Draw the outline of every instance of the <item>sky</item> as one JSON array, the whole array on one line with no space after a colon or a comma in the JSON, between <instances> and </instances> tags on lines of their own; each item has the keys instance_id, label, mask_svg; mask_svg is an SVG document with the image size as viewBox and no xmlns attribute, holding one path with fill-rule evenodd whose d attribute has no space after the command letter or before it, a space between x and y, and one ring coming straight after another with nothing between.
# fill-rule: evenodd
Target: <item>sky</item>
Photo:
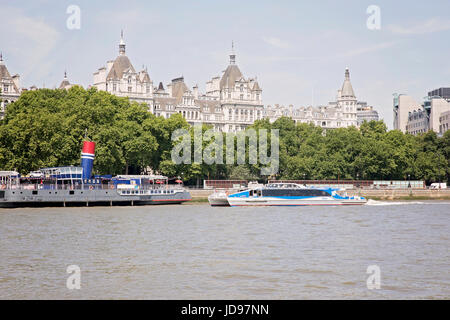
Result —
<instances>
[{"instance_id":1,"label":"sky","mask_svg":"<svg viewBox=\"0 0 450 320\"><path fill-rule=\"evenodd\" d=\"M146 67L155 86L161 82L165 85L175 78L183 75L188 87L198 84L200 91L204 93L206 82L223 71L228 66L232 40L234 43L237 63L245 77L256 77L263 91L263 103L300 106L323 105L335 100L338 89L342 86L345 68L349 67L351 80L357 99L374 106L388 127L392 129L392 94L397 93L409 94L420 103L431 89L450 86L450 16L450 1L378 1L374 0L336 1L274 1L256 0L238 1L230 0L176 1L90 1L0 0L0 50L10 73L21 75L21 86L26 88L32 86L52 88L59 86L66 69L70 82L88 86L92 84L94 72L117 56L121 30L123 29L127 55L137 70ZM71 5L76 5L80 10L79 28L68 28L67 22L73 22L73 11L67 12ZM367 21L373 25L373 11L366 12L373 4L379 8L379 28L368 28Z\"/></svg>"}]
</instances>

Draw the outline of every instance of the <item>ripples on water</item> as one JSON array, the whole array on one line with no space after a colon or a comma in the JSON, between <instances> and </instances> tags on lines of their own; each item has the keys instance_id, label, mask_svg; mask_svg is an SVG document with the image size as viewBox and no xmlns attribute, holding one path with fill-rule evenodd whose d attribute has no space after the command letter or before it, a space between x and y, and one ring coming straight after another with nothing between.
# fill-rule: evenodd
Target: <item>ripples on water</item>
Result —
<instances>
[{"instance_id":1,"label":"ripples on water","mask_svg":"<svg viewBox=\"0 0 450 320\"><path fill-rule=\"evenodd\" d=\"M449 202L429 202L403 203L371 201L364 207L294 207L212 208L206 205L82 208L0 209L0 298L47 299L51 298L74 299L87 298L120 299L369 299L450 298L449 250L450 218ZM381 290L368 290L366 286L366 270L369 265L378 265L381 269ZM73 264L81 267L81 290L68 290L66 267Z\"/></svg>"}]
</instances>

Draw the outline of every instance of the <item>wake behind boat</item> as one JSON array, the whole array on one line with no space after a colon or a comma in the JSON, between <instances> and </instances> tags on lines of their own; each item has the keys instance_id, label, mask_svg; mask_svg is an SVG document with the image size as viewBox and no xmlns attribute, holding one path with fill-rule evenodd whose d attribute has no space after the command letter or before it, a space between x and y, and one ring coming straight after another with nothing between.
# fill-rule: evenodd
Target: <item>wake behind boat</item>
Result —
<instances>
[{"instance_id":1,"label":"wake behind boat","mask_svg":"<svg viewBox=\"0 0 450 320\"><path fill-rule=\"evenodd\" d=\"M318 205L364 205L367 201L365 198L356 196L352 197L339 194L340 189L328 188L314 188L292 183L272 183L265 186L254 189L249 189L231 194L227 198L228 202L230 206L295 206Z\"/></svg>"}]
</instances>

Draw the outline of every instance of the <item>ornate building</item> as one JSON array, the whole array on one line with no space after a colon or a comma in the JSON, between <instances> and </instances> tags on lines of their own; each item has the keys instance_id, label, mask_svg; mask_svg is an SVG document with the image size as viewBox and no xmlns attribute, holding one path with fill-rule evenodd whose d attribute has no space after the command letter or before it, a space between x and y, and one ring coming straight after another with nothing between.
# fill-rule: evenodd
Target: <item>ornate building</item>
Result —
<instances>
[{"instance_id":1,"label":"ornate building","mask_svg":"<svg viewBox=\"0 0 450 320\"><path fill-rule=\"evenodd\" d=\"M126 55L126 46L123 37L123 33L122 31L119 47L119 54L115 60L107 61L106 66L99 68L97 72L94 73L93 85L99 90L106 91L121 97L128 97L132 100L141 103L146 103L149 107L149 111L152 111L153 99L153 84L146 69L136 72L128 57Z\"/></svg>"},{"instance_id":2,"label":"ornate building","mask_svg":"<svg viewBox=\"0 0 450 320\"><path fill-rule=\"evenodd\" d=\"M200 94L197 84L190 90L184 81L183 77L176 78L164 89L162 82L154 91L154 114L158 116L162 116L167 118L174 113L179 113L183 115L190 124L203 123L210 125L217 131L232 132L239 131L250 125L257 119L263 119L264 109L261 98L262 92L256 78L245 78L236 64L236 56L233 50L230 56L230 62L228 66L221 76L214 77L206 83L206 94Z\"/></svg>"},{"instance_id":3,"label":"ornate building","mask_svg":"<svg viewBox=\"0 0 450 320\"><path fill-rule=\"evenodd\" d=\"M3 60L2 52L0 54L0 119L4 118L4 115L7 105L17 100L21 93L20 84L19 86L20 77L18 74L11 76Z\"/></svg>"},{"instance_id":4,"label":"ornate building","mask_svg":"<svg viewBox=\"0 0 450 320\"><path fill-rule=\"evenodd\" d=\"M335 101L331 102L326 106L321 106L295 107L291 105L287 107L275 105L274 107L268 106L265 110L265 116L272 122L282 116L286 116L290 117L297 123L310 123L328 129L353 126L357 126L364 120L378 120L378 113L371 107L367 107L366 102L358 102L351 84L349 69L346 67L343 85L339 90ZM368 110L371 114L366 114Z\"/></svg>"},{"instance_id":5,"label":"ornate building","mask_svg":"<svg viewBox=\"0 0 450 320\"><path fill-rule=\"evenodd\" d=\"M76 84L71 84L68 79L66 70L64 73L64 77L59 87L57 88L61 89L65 89L67 90L69 89Z\"/></svg>"},{"instance_id":6,"label":"ornate building","mask_svg":"<svg viewBox=\"0 0 450 320\"><path fill-rule=\"evenodd\" d=\"M220 102L220 111L223 115L222 126L222 130L226 132L236 132L244 129L258 119L262 119L264 114L264 108L262 102L262 90L259 85L256 78L245 78L236 63L236 56L234 52L234 46L232 46L232 52L230 55L230 61L228 66L221 76L214 77L206 83L206 97L213 99L218 99Z\"/></svg>"},{"instance_id":7,"label":"ornate building","mask_svg":"<svg viewBox=\"0 0 450 320\"><path fill-rule=\"evenodd\" d=\"M94 86L101 90L107 91L118 96L128 97L132 100L147 103L150 112L168 119L173 113L180 113L191 124L204 123L210 125L217 131L236 132L244 129L256 120L267 118L272 122L282 116L288 116L293 118L295 122L313 123L326 128L335 128L353 126L357 126L364 120L378 119L378 113L364 102L358 102L352 88L348 67L345 71L344 81L335 101L331 102L326 106L310 107L285 107L276 105L264 107L262 100L262 90L256 78L246 78L236 63L236 56L233 45L229 60L229 64L222 74L214 77L206 83L206 89L204 94L200 94L198 84L191 88L187 86L183 77L174 78L166 87L160 82L158 87L154 87L146 69L136 72L125 52L125 45L122 33L119 45L119 56L113 61L108 61L106 65L94 73ZM62 86L68 85L63 81Z\"/></svg>"}]
</instances>

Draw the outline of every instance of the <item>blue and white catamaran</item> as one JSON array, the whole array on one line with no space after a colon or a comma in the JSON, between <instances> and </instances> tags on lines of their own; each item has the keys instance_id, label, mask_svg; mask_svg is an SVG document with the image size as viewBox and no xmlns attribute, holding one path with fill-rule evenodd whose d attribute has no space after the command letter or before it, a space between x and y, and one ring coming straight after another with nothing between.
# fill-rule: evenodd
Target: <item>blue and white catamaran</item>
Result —
<instances>
[{"instance_id":1,"label":"blue and white catamaran","mask_svg":"<svg viewBox=\"0 0 450 320\"><path fill-rule=\"evenodd\" d=\"M367 201L364 197L341 195L339 189L329 188L315 188L293 183L272 183L255 189L253 188L231 194L227 196L227 200L230 206L295 206L318 205L364 205Z\"/></svg>"}]
</instances>

